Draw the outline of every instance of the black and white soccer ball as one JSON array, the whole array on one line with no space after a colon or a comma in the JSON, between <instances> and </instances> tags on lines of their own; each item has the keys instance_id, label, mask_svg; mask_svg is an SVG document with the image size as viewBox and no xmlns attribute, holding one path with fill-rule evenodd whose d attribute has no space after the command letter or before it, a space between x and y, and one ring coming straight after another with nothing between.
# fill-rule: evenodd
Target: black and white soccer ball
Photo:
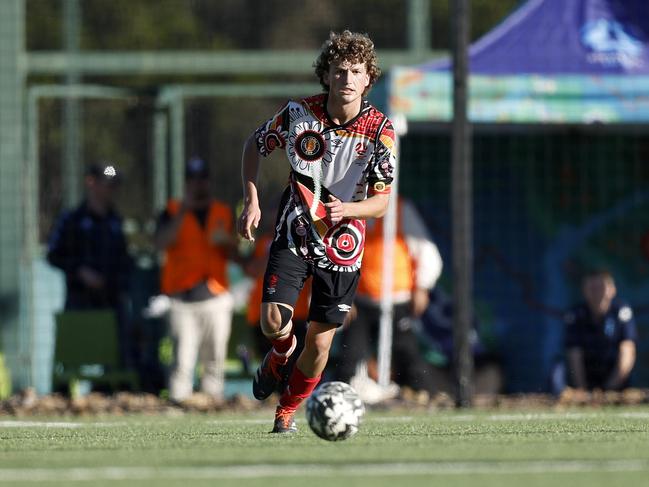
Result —
<instances>
[{"instance_id":1,"label":"black and white soccer ball","mask_svg":"<svg viewBox=\"0 0 649 487\"><path fill-rule=\"evenodd\" d=\"M321 438L330 441L344 440L356 434L365 411L364 405L355 390L347 383L336 381L322 383L308 399L306 407L306 415L309 426L314 433Z\"/></svg>"}]
</instances>

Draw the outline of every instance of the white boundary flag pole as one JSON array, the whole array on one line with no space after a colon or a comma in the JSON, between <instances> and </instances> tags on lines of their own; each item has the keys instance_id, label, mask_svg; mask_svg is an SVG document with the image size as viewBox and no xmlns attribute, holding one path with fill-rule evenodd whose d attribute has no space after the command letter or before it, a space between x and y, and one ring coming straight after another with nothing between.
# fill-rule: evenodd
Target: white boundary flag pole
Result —
<instances>
[{"instance_id":1,"label":"white boundary flag pole","mask_svg":"<svg viewBox=\"0 0 649 487\"><path fill-rule=\"evenodd\" d=\"M392 340L393 304L393 295L392 291L394 278L393 274L394 270L393 260L394 252L394 243L396 235L397 225L398 190L400 137L407 133L407 124L405 116L397 114L391 117L395 131L395 161L394 176L389 204L383 223L383 259L381 287L381 309L378 350L378 382L380 386L387 387L390 382Z\"/></svg>"}]
</instances>

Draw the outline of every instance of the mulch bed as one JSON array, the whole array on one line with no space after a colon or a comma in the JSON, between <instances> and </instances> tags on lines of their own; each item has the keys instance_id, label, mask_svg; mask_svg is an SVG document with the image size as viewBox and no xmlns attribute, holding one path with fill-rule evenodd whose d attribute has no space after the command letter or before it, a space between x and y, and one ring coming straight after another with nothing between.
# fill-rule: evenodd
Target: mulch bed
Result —
<instances>
[{"instance_id":1,"label":"mulch bed","mask_svg":"<svg viewBox=\"0 0 649 487\"><path fill-rule=\"evenodd\" d=\"M107 414L115 415L136 414L171 414L252 411L252 410L274 408L277 398L271 398L261 403L245 396L238 395L225 400L218 400L203 394L196 394L190 399L180 404L168 401L152 394L123 392L111 395L96 393L74 399L58 394L38 396L31 388L0 402L0 416L24 417L29 416L89 416ZM621 392L605 391L584 392L567 388L560 397L544 394L484 395L474 396L473 408L480 410L510 411L521 410L561 410L571 408L597 408L613 406L629 406L649 404L649 389L628 389ZM399 398L370 407L375 410L408 409L449 410L455 407L455 400L447 394L438 394L430 398L424 395L405 390Z\"/></svg>"}]
</instances>

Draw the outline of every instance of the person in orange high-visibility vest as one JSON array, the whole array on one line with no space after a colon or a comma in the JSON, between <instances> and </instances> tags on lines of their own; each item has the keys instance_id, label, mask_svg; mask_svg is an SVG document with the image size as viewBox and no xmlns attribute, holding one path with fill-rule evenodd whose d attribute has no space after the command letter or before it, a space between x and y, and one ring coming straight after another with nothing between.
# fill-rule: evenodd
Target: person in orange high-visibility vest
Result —
<instances>
[{"instance_id":1,"label":"person in orange high-visibility vest","mask_svg":"<svg viewBox=\"0 0 649 487\"><path fill-rule=\"evenodd\" d=\"M230 207L213 199L210 194L209 171L206 162L200 159L192 159L186 164L185 177L185 193L182 201L170 200L165 211L161 215L155 237L156 245L163 253L161 276L161 290L170 297L169 323L171 335L174 341L174 359L169 382L170 400L181 402L189 398L193 392L194 368L199 357L203 366L201 385L202 391L216 398L222 398L224 389L224 369L232 318L233 300L228 290L227 263L236 248L236 240L233 233L233 219Z\"/></svg>"},{"instance_id":2,"label":"person in orange high-visibility vest","mask_svg":"<svg viewBox=\"0 0 649 487\"><path fill-rule=\"evenodd\" d=\"M433 392L434 385L428 365L420 352L418 340L412 326L413 319L419 318L428 305L429 293L441 274L442 262L438 249L428 235L425 225L413 205L401 197L398 204L397 230L395 238L393 256L393 326L392 369L395 382L401 386L408 386L416 391ZM355 301L355 312L349 325L344 328L340 338L340 346L335 368L336 379L350 382L360 364L373 356L376 350L371 344L376 344L379 326L381 293L383 274L383 220L369 220L366 228L363 269Z\"/></svg>"}]
</instances>

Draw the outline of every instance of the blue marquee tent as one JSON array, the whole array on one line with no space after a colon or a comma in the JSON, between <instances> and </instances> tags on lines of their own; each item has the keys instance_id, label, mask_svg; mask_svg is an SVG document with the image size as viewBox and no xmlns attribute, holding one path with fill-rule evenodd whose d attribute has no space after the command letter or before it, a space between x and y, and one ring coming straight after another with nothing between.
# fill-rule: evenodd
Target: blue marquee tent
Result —
<instances>
[{"instance_id":1,"label":"blue marquee tent","mask_svg":"<svg viewBox=\"0 0 649 487\"><path fill-rule=\"evenodd\" d=\"M649 121L649 2L645 0L529 0L497 27L470 47L470 117L474 122L540 123L635 123ZM450 63L449 59L440 59L417 66L396 68L390 74L387 89L389 113L402 113L410 122L431 121L449 121L452 113Z\"/></svg>"}]
</instances>

